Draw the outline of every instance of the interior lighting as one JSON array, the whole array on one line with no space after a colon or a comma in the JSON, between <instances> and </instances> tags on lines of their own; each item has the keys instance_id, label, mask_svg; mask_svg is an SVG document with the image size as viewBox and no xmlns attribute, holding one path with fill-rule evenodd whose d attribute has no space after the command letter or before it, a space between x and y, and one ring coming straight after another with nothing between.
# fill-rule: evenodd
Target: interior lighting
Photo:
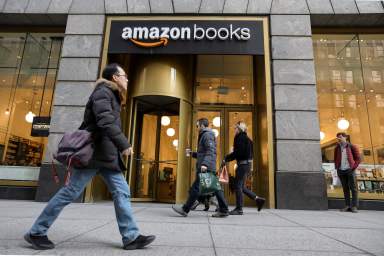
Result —
<instances>
[{"instance_id":1,"label":"interior lighting","mask_svg":"<svg viewBox=\"0 0 384 256\"><path fill-rule=\"evenodd\" d=\"M178 140L176 139L175 140L174 139L172 143L174 147L178 147Z\"/></svg>"},{"instance_id":2,"label":"interior lighting","mask_svg":"<svg viewBox=\"0 0 384 256\"><path fill-rule=\"evenodd\" d=\"M26 114L25 119L28 123L32 123L33 121L33 119L36 115L31 111L30 111Z\"/></svg>"},{"instance_id":3,"label":"interior lighting","mask_svg":"<svg viewBox=\"0 0 384 256\"><path fill-rule=\"evenodd\" d=\"M344 118L340 118L338 121L337 125L340 130L347 130L349 127L349 121Z\"/></svg>"},{"instance_id":4,"label":"interior lighting","mask_svg":"<svg viewBox=\"0 0 384 256\"><path fill-rule=\"evenodd\" d=\"M166 116L162 116L161 119L161 125L166 126L168 126L169 125L171 120L170 121L170 117Z\"/></svg>"},{"instance_id":5,"label":"interior lighting","mask_svg":"<svg viewBox=\"0 0 384 256\"><path fill-rule=\"evenodd\" d=\"M175 129L171 128L169 128L166 130L166 134L170 137L173 137L175 134Z\"/></svg>"},{"instance_id":6,"label":"interior lighting","mask_svg":"<svg viewBox=\"0 0 384 256\"><path fill-rule=\"evenodd\" d=\"M9 115L10 113L10 111L8 107L5 112L5 115Z\"/></svg>"},{"instance_id":7,"label":"interior lighting","mask_svg":"<svg viewBox=\"0 0 384 256\"><path fill-rule=\"evenodd\" d=\"M321 131L320 132L320 140L323 140L325 137L325 133Z\"/></svg>"},{"instance_id":8,"label":"interior lighting","mask_svg":"<svg viewBox=\"0 0 384 256\"><path fill-rule=\"evenodd\" d=\"M216 127L220 127L221 123L220 117L216 117L214 118L213 119L213 125Z\"/></svg>"}]
</instances>

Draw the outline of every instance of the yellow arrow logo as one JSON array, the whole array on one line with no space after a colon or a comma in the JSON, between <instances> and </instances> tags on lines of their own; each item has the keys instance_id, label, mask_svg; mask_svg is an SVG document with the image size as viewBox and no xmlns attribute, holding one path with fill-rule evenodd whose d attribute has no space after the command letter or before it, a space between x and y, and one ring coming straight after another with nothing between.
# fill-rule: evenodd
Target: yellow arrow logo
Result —
<instances>
[{"instance_id":1,"label":"yellow arrow logo","mask_svg":"<svg viewBox=\"0 0 384 256\"><path fill-rule=\"evenodd\" d=\"M135 44L142 47L148 48L153 47L157 47L162 45L166 46L168 43L168 39L163 37L164 38L160 38L160 41L156 42L143 42L130 38L131 41Z\"/></svg>"}]
</instances>

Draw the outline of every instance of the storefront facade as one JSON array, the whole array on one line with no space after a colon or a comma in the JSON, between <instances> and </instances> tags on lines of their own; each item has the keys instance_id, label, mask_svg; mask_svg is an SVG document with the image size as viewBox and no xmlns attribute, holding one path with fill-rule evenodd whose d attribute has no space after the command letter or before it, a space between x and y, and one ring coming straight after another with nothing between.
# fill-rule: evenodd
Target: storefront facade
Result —
<instances>
[{"instance_id":1,"label":"storefront facade","mask_svg":"<svg viewBox=\"0 0 384 256\"><path fill-rule=\"evenodd\" d=\"M210 120L217 136L219 162L232 146L234 123L241 120L247 122L254 145L253 171L246 185L267 199L269 208L298 209L324 209L342 206L340 187L334 174L331 152L335 144L334 138L337 132L344 131L350 135L350 141L358 146L363 157L361 168L357 172L361 208L383 209L384 166L383 168L384 122L382 113L384 94L384 7L380 1L299 0L189 1L181 0L157 1L59 0L33 1L0 1L1 81L5 80L0 92L2 110L0 114L2 164L0 168L0 193L2 198L25 198L32 193L36 201L46 201L61 187L52 180L51 155L64 132L76 129L81 122L85 104L103 67L110 62L119 62L129 74L129 88L126 104L122 112L123 128L136 153L127 163L128 171L125 176L130 185L132 199L138 201L171 202L184 202L194 173L193 162L184 155L184 148L196 146L195 120L204 116ZM110 199L103 182L96 177L78 200L88 202ZM29 134L33 126L40 136L46 136L47 124L49 128L49 138ZM226 197L233 203L233 193L225 186ZM34 126L28 121L33 114L43 119L35 119ZM62 181L65 170L57 166ZM12 149L17 142L23 150ZM229 170L233 175L235 166L231 163ZM41 149L32 149L35 144Z\"/></svg>"}]
</instances>

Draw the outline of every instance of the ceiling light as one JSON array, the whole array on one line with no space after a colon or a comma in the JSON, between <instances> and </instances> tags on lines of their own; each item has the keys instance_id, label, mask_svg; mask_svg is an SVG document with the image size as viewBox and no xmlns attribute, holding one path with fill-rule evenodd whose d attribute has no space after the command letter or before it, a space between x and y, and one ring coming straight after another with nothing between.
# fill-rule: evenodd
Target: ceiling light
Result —
<instances>
[{"instance_id":1,"label":"ceiling light","mask_svg":"<svg viewBox=\"0 0 384 256\"><path fill-rule=\"evenodd\" d=\"M220 127L221 123L220 117L216 117L214 118L213 119L213 125L216 127Z\"/></svg>"},{"instance_id":2,"label":"ceiling light","mask_svg":"<svg viewBox=\"0 0 384 256\"><path fill-rule=\"evenodd\" d=\"M10 111L8 107L5 112L5 115L9 115L10 113Z\"/></svg>"},{"instance_id":3,"label":"ceiling light","mask_svg":"<svg viewBox=\"0 0 384 256\"><path fill-rule=\"evenodd\" d=\"M170 121L170 117L166 116L162 116L161 119L161 125L166 126L168 126L169 125L171 120Z\"/></svg>"},{"instance_id":4,"label":"ceiling light","mask_svg":"<svg viewBox=\"0 0 384 256\"><path fill-rule=\"evenodd\" d=\"M166 130L166 134L170 137L173 137L175 134L175 129L171 128L169 128Z\"/></svg>"},{"instance_id":5,"label":"ceiling light","mask_svg":"<svg viewBox=\"0 0 384 256\"><path fill-rule=\"evenodd\" d=\"M344 118L340 118L337 124L338 128L341 130L347 130L349 127L349 121Z\"/></svg>"},{"instance_id":6,"label":"ceiling light","mask_svg":"<svg viewBox=\"0 0 384 256\"><path fill-rule=\"evenodd\" d=\"M30 111L26 114L25 119L28 123L32 123L33 121L33 119L36 115Z\"/></svg>"},{"instance_id":7,"label":"ceiling light","mask_svg":"<svg viewBox=\"0 0 384 256\"><path fill-rule=\"evenodd\" d=\"M176 139L175 140L174 139L172 143L174 147L178 147L178 140Z\"/></svg>"}]
</instances>

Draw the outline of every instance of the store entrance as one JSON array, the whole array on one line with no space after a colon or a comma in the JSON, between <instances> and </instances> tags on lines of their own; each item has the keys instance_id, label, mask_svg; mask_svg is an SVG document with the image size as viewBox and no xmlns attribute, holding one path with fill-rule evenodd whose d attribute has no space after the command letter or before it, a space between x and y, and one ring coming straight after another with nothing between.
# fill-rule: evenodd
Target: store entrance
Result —
<instances>
[{"instance_id":1,"label":"store entrance","mask_svg":"<svg viewBox=\"0 0 384 256\"><path fill-rule=\"evenodd\" d=\"M134 127L133 131L134 145L135 150L132 161L131 176L131 188L133 192L132 197L138 200L143 201L174 202L176 194L176 182L178 155L179 119L179 99L166 96L142 96L134 98L134 111L135 113L133 123Z\"/></svg>"}]
</instances>

